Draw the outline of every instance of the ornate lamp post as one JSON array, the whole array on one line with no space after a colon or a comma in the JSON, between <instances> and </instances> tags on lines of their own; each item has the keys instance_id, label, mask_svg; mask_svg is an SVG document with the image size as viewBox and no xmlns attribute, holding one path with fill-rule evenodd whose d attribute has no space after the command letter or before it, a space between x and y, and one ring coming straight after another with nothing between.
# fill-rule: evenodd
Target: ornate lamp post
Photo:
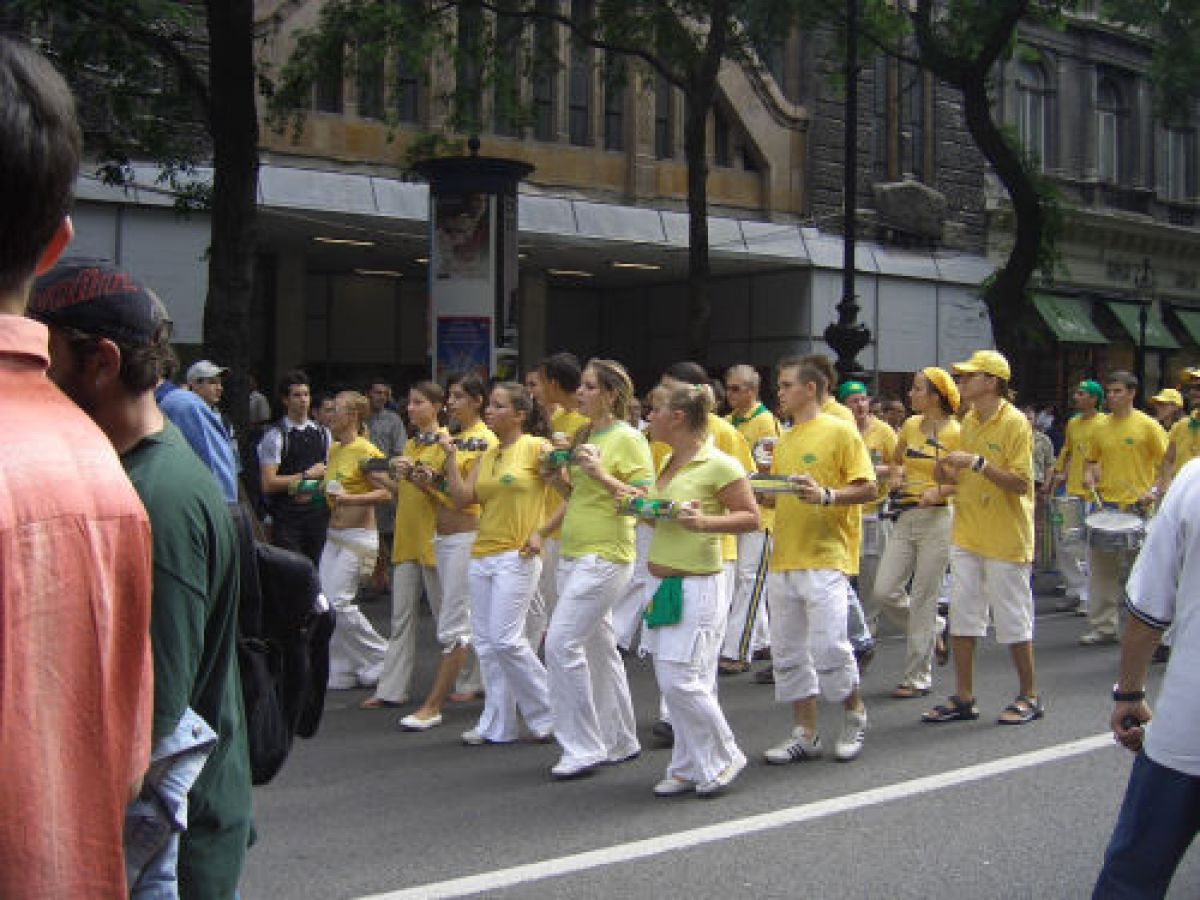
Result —
<instances>
[{"instance_id":1,"label":"ornate lamp post","mask_svg":"<svg viewBox=\"0 0 1200 900\"><path fill-rule=\"evenodd\" d=\"M859 310L855 287L857 178L858 49L857 42L860 0L847 0L846 93L844 132L844 192L842 297L836 308L838 313L837 321L824 330L825 341L837 352L836 369L841 380L865 377L856 355L870 343L870 332L864 324L857 321Z\"/></svg>"}]
</instances>

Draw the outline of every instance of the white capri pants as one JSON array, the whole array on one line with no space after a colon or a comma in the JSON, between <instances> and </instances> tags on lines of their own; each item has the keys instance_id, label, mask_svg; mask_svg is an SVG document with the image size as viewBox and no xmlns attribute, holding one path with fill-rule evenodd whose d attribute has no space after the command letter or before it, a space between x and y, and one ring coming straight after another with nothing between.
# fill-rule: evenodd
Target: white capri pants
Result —
<instances>
[{"instance_id":1,"label":"white capri pants","mask_svg":"<svg viewBox=\"0 0 1200 900\"><path fill-rule=\"evenodd\" d=\"M471 639L470 611L471 607L468 572L476 531L448 535L434 535L433 543L441 589L436 606L430 605L436 621L437 638L446 654L461 646L469 646ZM476 693L482 689L482 679L473 656L463 663L454 689L462 694Z\"/></svg>"},{"instance_id":2,"label":"white capri pants","mask_svg":"<svg viewBox=\"0 0 1200 900\"><path fill-rule=\"evenodd\" d=\"M772 607L771 636L776 699L782 703L809 699L820 693L830 702L843 702L859 685L859 675L852 648L847 635L847 612L849 599L849 583L844 573L834 570L793 570L769 574Z\"/></svg>"},{"instance_id":3,"label":"white capri pants","mask_svg":"<svg viewBox=\"0 0 1200 900\"><path fill-rule=\"evenodd\" d=\"M1002 644L1013 644L1031 641L1033 637L1034 607L1030 582L1031 564L1010 562L986 558L953 545L950 557L951 604L950 609L950 635L981 638L986 635L990 616L994 623L997 641Z\"/></svg>"},{"instance_id":4,"label":"white capri pants","mask_svg":"<svg viewBox=\"0 0 1200 900\"><path fill-rule=\"evenodd\" d=\"M559 599L546 636L545 652L555 737L563 749L563 762L584 766L625 759L640 749L636 735L636 722L626 672L616 644L611 611L616 600L622 596L635 564L612 562L593 554L577 558L561 558L558 567Z\"/></svg>"},{"instance_id":5,"label":"white capri pants","mask_svg":"<svg viewBox=\"0 0 1200 900\"><path fill-rule=\"evenodd\" d=\"M666 775L697 783L710 781L727 768L741 752L720 706L714 688L714 675L720 646L718 625L724 618L725 596L721 582L723 575L690 575L683 579L683 614L679 624L643 629L641 652L652 654L657 682L674 728L674 746ZM651 575L648 580L648 600L658 588L661 580Z\"/></svg>"},{"instance_id":6,"label":"white capri pants","mask_svg":"<svg viewBox=\"0 0 1200 900\"><path fill-rule=\"evenodd\" d=\"M440 582L436 568L425 566L415 561L407 561L393 566L391 627L381 675L375 693L377 699L393 703L402 703L409 699L415 661L418 613L422 588L428 597L431 609L440 608Z\"/></svg>"},{"instance_id":7,"label":"white capri pants","mask_svg":"<svg viewBox=\"0 0 1200 900\"><path fill-rule=\"evenodd\" d=\"M333 689L348 689L360 686L374 687L382 672L386 643L354 602L362 579L374 569L378 546L378 532L373 528L349 528L345 529L329 529L320 559L319 574L322 591L336 610L336 623L329 647L329 671L328 688Z\"/></svg>"},{"instance_id":8,"label":"white capri pants","mask_svg":"<svg viewBox=\"0 0 1200 900\"><path fill-rule=\"evenodd\" d=\"M521 716L535 736L548 733L552 726L546 670L531 647L525 632L525 623L541 569L539 557L523 557L516 550L473 559L469 565L472 635L484 681L485 703L477 728L481 736L492 743L512 742L519 738Z\"/></svg>"}]
</instances>

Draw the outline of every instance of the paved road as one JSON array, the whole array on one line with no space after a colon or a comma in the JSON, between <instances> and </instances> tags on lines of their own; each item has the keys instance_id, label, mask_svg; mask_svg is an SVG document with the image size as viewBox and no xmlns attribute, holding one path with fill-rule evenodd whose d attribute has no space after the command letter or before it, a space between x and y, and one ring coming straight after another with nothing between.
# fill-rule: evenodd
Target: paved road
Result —
<instances>
[{"instance_id":1,"label":"paved road","mask_svg":"<svg viewBox=\"0 0 1200 900\"><path fill-rule=\"evenodd\" d=\"M1088 896L1123 792L1131 757L1104 736L1117 650L1074 646L1084 620L1052 612L1038 618L1038 674L1049 708L1046 720L1018 728L994 726L994 715L1016 690L1005 652L991 643L981 652L979 690L982 719L932 727L917 722L925 702L888 699L903 657L900 640L886 639L863 684L872 723L865 752L851 765L822 760L777 769L761 763L761 752L787 732L789 713L747 675L721 679L722 703L751 764L725 797L656 799L649 792L666 763L665 751L646 750L638 760L579 782L555 783L547 776L557 748L535 744L474 748L461 747L457 735L474 723L479 704L451 708L444 727L417 736L394 731L395 713L357 710L363 691L333 694L318 738L300 743L276 782L255 792L259 841L249 854L242 892L244 898L310 898L484 896L512 898L728 898L1068 898ZM640 719L648 728L657 704L649 662L631 658L628 665ZM1195 848L1177 877L1172 898L1200 898L1200 852ZM840 718L827 706L821 718L831 738ZM937 693L946 693L949 672L939 669ZM372 616L384 618L384 604L373 604ZM431 652L419 680L428 683ZM423 646L432 647L426 619Z\"/></svg>"}]
</instances>

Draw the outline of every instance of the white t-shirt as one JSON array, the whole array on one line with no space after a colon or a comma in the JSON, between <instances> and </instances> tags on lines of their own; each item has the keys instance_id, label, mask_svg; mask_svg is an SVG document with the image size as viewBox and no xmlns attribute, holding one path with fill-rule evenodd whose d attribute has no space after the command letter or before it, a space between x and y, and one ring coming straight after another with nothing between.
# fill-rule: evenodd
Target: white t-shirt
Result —
<instances>
[{"instance_id":1,"label":"white t-shirt","mask_svg":"<svg viewBox=\"0 0 1200 900\"><path fill-rule=\"evenodd\" d=\"M1200 777L1200 458L1187 462L1172 483L1152 523L1127 585L1129 613L1158 630L1174 623L1174 640L1170 659L1146 734L1145 753L1158 764L1194 777Z\"/></svg>"}]
</instances>

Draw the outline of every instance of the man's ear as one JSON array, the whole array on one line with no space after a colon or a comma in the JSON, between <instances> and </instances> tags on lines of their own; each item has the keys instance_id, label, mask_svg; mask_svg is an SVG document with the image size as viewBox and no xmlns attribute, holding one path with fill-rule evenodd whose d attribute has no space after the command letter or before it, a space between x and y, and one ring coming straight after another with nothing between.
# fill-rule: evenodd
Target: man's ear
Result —
<instances>
[{"instance_id":1,"label":"man's ear","mask_svg":"<svg viewBox=\"0 0 1200 900\"><path fill-rule=\"evenodd\" d=\"M89 354L85 363L85 377L98 389L107 389L120 380L121 352L119 348L112 340L102 339L96 343L95 351Z\"/></svg>"},{"instance_id":2,"label":"man's ear","mask_svg":"<svg viewBox=\"0 0 1200 900\"><path fill-rule=\"evenodd\" d=\"M73 222L69 216L64 216L50 241L43 250L36 267L36 275L43 275L51 269L62 255L74 236Z\"/></svg>"}]
</instances>

